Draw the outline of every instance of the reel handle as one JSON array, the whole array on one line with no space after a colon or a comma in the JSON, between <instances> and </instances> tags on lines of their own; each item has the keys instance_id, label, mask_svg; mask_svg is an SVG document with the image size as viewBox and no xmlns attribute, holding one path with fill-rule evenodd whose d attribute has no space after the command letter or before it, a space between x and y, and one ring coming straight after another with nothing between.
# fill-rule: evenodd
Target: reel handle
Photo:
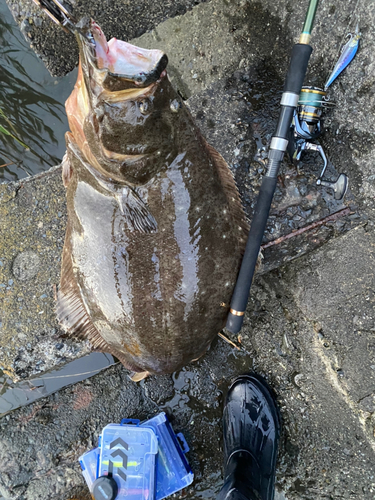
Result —
<instances>
[{"instance_id":1,"label":"reel handle","mask_svg":"<svg viewBox=\"0 0 375 500\"><path fill-rule=\"evenodd\" d=\"M333 189L334 193L334 197L336 200L340 200L344 197L346 193L348 188L349 180L347 176L345 174L341 173L335 182L325 181L320 178L317 181L317 185L319 185Z\"/></svg>"}]
</instances>

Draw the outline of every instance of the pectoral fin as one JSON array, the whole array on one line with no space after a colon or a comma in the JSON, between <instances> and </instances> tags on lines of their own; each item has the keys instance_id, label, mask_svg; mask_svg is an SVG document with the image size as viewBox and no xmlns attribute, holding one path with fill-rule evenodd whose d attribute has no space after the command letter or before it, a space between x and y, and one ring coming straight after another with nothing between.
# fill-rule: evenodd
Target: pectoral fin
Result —
<instances>
[{"instance_id":1,"label":"pectoral fin","mask_svg":"<svg viewBox=\"0 0 375 500\"><path fill-rule=\"evenodd\" d=\"M121 184L114 182L101 173L96 170L83 156L77 145L73 141L69 135L67 146L71 153L74 154L95 179L101 187L116 199L130 231L137 231L145 233L157 232L157 222L145 203L131 187L125 184Z\"/></svg>"},{"instance_id":2,"label":"pectoral fin","mask_svg":"<svg viewBox=\"0 0 375 500\"><path fill-rule=\"evenodd\" d=\"M157 222L144 203L132 189L127 187L124 187L117 192L116 196L121 212L125 217L130 231L137 231L147 233L152 233L157 231Z\"/></svg>"}]
</instances>

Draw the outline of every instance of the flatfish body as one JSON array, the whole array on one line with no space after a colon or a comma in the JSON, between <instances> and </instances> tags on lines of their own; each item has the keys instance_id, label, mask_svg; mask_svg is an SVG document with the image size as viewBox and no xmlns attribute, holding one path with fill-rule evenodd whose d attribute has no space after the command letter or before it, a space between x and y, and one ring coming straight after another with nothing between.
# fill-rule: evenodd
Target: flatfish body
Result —
<instances>
[{"instance_id":1,"label":"flatfish body","mask_svg":"<svg viewBox=\"0 0 375 500\"><path fill-rule=\"evenodd\" d=\"M125 366L134 371L158 374L172 372L202 355L225 323L248 231L247 225L233 178L225 161L204 139L180 97L172 87L165 71L166 57L159 51L147 51L116 40L117 50L109 41L107 50L100 28L91 21L90 30L96 43L95 51L80 40L81 58L77 84L66 105L71 132L67 134L67 153L63 163L63 178L67 193L68 221L62 263L62 270L57 312L62 325L71 333L89 338L94 347L117 356ZM100 58L101 53L118 57L120 50L131 60L130 70L123 60L121 70Z\"/></svg>"}]
</instances>

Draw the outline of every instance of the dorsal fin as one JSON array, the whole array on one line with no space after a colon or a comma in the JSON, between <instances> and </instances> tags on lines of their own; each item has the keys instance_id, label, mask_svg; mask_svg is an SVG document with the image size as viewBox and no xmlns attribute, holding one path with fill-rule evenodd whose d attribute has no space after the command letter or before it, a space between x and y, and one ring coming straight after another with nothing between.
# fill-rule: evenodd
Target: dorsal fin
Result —
<instances>
[{"instance_id":1,"label":"dorsal fin","mask_svg":"<svg viewBox=\"0 0 375 500\"><path fill-rule=\"evenodd\" d=\"M245 244L249 230L249 226L241 201L238 189L235 182L234 177L227 163L224 159L211 145L207 143L206 139L201 134L201 140L208 151L210 156L215 163L219 175L223 186L227 195L229 207L229 210L233 219L243 232Z\"/></svg>"}]
</instances>

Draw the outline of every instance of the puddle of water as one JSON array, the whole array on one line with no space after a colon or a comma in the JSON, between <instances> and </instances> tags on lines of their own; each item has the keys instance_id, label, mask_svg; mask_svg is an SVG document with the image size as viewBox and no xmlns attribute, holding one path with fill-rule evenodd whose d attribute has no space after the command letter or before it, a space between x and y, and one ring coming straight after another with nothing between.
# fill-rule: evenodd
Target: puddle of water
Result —
<instances>
[{"instance_id":1,"label":"puddle of water","mask_svg":"<svg viewBox=\"0 0 375 500\"><path fill-rule=\"evenodd\" d=\"M0 395L0 417L22 406L30 404L41 398L45 397L69 385L75 384L95 375L104 369L113 365L117 362L110 354L94 352L88 355L68 363L59 369L48 372L38 377L12 385L8 383L4 375L0 376L0 384L2 384Z\"/></svg>"},{"instance_id":2,"label":"puddle of water","mask_svg":"<svg viewBox=\"0 0 375 500\"><path fill-rule=\"evenodd\" d=\"M195 476L193 486L179 493L178 497L186 500L205 499L215 498L222 485L222 452L221 448L222 430L221 426L223 406L225 396L232 379L239 374L251 371L253 363L252 357L244 351L235 351L219 339L201 359L172 374L173 390L169 395L168 399L159 404L160 411L165 411L170 418L174 428L182 430L190 446L189 462L194 471ZM146 388L149 381L145 379L139 383Z\"/></svg>"},{"instance_id":3,"label":"puddle of water","mask_svg":"<svg viewBox=\"0 0 375 500\"><path fill-rule=\"evenodd\" d=\"M0 42L2 49L0 53L1 80L0 93L0 166L0 182L6 182L41 172L60 163L65 151L64 133L69 129L64 107L64 103L74 87L77 71L75 70L63 78L55 78L50 75L42 62L28 45L12 16L4 0L0 0ZM4 130L13 135L7 135ZM2 166L13 162L13 164L6 166Z\"/></svg>"}]
</instances>

